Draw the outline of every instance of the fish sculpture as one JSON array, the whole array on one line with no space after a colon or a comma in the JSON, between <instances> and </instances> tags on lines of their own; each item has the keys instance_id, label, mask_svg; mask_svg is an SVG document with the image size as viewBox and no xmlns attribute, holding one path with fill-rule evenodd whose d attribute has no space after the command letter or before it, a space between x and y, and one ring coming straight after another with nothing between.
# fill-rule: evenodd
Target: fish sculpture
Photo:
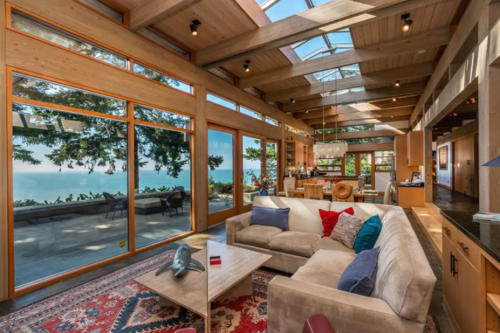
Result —
<instances>
[{"instance_id":1,"label":"fish sculpture","mask_svg":"<svg viewBox=\"0 0 500 333\"><path fill-rule=\"evenodd\" d=\"M188 245L181 245L177 251L173 259L168 261L164 264L156 271L155 276L157 276L167 269L171 266L175 277L181 277L189 270L200 272L206 271L204 267L200 262L196 260L191 258L191 254L190 249Z\"/></svg>"}]
</instances>

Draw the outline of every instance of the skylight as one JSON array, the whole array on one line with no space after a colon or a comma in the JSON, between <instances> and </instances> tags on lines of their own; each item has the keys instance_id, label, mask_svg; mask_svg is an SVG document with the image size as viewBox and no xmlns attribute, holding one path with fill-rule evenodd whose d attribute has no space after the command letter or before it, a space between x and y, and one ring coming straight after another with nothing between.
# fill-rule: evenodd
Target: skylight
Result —
<instances>
[{"instance_id":1,"label":"skylight","mask_svg":"<svg viewBox=\"0 0 500 333\"><path fill-rule=\"evenodd\" d=\"M333 32L296 43L291 46L296 52L302 61L307 61L354 49L350 30L347 28ZM255 0L265 12L271 21L275 22L294 15L317 6L319 6L335 0ZM359 75L360 72L358 64L349 66L338 69L334 68L313 74L319 82L325 82L352 76ZM329 93L324 95L330 95Z\"/></svg>"}]
</instances>

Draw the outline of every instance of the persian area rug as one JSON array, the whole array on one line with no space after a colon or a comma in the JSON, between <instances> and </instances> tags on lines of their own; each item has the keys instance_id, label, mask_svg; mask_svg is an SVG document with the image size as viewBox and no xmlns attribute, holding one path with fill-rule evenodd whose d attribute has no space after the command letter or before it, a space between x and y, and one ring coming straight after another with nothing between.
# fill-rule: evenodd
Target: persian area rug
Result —
<instances>
[{"instance_id":1,"label":"persian area rug","mask_svg":"<svg viewBox=\"0 0 500 333\"><path fill-rule=\"evenodd\" d=\"M183 308L175 306L160 308L158 295L134 282L133 279L158 267L168 259L173 257L176 251L172 250L127 267L12 313L0 319L0 333L114 333L147 333L151 332L174 333L178 328L193 327L200 333L204 332L204 322L201 317ZM212 303L211 333L267 333L267 285L274 275L258 271L253 274L253 295L223 300ZM429 315L425 333L440 333L437 322Z\"/></svg>"}]
</instances>

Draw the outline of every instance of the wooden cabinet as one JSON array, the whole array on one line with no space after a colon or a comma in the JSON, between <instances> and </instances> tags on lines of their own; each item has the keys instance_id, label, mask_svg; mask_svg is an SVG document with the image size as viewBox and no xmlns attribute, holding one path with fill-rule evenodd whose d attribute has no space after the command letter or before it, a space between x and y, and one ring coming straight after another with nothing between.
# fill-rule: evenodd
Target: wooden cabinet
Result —
<instances>
[{"instance_id":1,"label":"wooden cabinet","mask_svg":"<svg viewBox=\"0 0 500 333\"><path fill-rule=\"evenodd\" d=\"M406 179L411 180L413 172L418 172L418 167L408 167L408 159L407 152L408 148L407 143L407 136L396 136L394 144L395 157L396 171L396 183L400 183L406 181Z\"/></svg>"},{"instance_id":2,"label":"wooden cabinet","mask_svg":"<svg viewBox=\"0 0 500 333\"><path fill-rule=\"evenodd\" d=\"M407 165L414 167L423 166L423 131L412 131L407 134Z\"/></svg>"},{"instance_id":3,"label":"wooden cabinet","mask_svg":"<svg viewBox=\"0 0 500 333\"><path fill-rule=\"evenodd\" d=\"M314 154L314 150L312 145L308 146L307 147L307 158L308 156L307 163L307 167L314 167L315 165Z\"/></svg>"},{"instance_id":4,"label":"wooden cabinet","mask_svg":"<svg viewBox=\"0 0 500 333\"><path fill-rule=\"evenodd\" d=\"M398 189L398 205L403 208L411 209L413 207L425 207L425 192L424 187L403 187L399 186Z\"/></svg>"},{"instance_id":5,"label":"wooden cabinet","mask_svg":"<svg viewBox=\"0 0 500 333\"><path fill-rule=\"evenodd\" d=\"M443 232L443 293L445 302L445 306L448 313L457 333L468 333L481 332L480 307L481 284L479 272L467 257L469 254L465 255L464 251L476 256L479 256L479 247L469 239L466 250L464 250L464 244L460 245L461 233L456 229L450 229L451 233ZM452 241L455 232L459 233L456 237L457 241Z\"/></svg>"}]
</instances>

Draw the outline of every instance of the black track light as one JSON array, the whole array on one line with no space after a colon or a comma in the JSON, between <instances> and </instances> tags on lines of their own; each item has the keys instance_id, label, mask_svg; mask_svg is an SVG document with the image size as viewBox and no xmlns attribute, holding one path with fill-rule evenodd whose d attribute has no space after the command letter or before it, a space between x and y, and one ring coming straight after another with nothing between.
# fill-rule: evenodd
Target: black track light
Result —
<instances>
[{"instance_id":1,"label":"black track light","mask_svg":"<svg viewBox=\"0 0 500 333\"><path fill-rule=\"evenodd\" d=\"M405 21L404 22L404 26L403 24L402 30L405 32L409 31L411 26L413 22L410 18L409 20L410 14L411 13L406 13L401 16L401 20Z\"/></svg>"},{"instance_id":2,"label":"black track light","mask_svg":"<svg viewBox=\"0 0 500 333\"><path fill-rule=\"evenodd\" d=\"M400 80L397 80L395 83L395 87L399 87L400 85Z\"/></svg>"},{"instance_id":3,"label":"black track light","mask_svg":"<svg viewBox=\"0 0 500 333\"><path fill-rule=\"evenodd\" d=\"M393 100L391 101L396 102L397 100L397 98L395 97L391 99Z\"/></svg>"},{"instance_id":4,"label":"black track light","mask_svg":"<svg viewBox=\"0 0 500 333\"><path fill-rule=\"evenodd\" d=\"M244 66L243 66L245 70L245 72L250 72L250 68L249 66L251 62L250 60L246 60Z\"/></svg>"},{"instance_id":5,"label":"black track light","mask_svg":"<svg viewBox=\"0 0 500 333\"><path fill-rule=\"evenodd\" d=\"M291 103L295 103L295 99L291 98L290 101Z\"/></svg>"},{"instance_id":6,"label":"black track light","mask_svg":"<svg viewBox=\"0 0 500 333\"><path fill-rule=\"evenodd\" d=\"M198 26L202 24L199 20L195 19L196 20L193 20L190 26L191 32L193 36L197 36L198 34Z\"/></svg>"}]
</instances>

